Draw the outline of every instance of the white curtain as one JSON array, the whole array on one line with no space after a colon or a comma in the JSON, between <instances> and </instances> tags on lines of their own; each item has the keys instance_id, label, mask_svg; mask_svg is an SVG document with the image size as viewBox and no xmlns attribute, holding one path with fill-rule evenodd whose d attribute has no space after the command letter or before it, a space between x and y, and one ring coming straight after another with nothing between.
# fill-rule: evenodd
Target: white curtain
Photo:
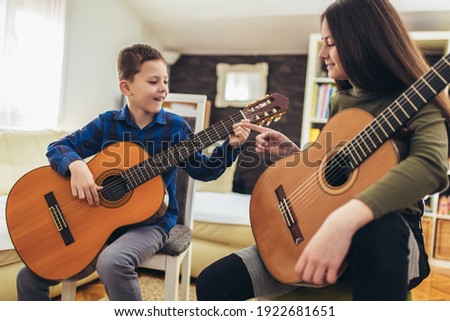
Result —
<instances>
[{"instance_id":1,"label":"white curtain","mask_svg":"<svg viewBox=\"0 0 450 321\"><path fill-rule=\"evenodd\" d=\"M0 0L0 127L7 127L33 129L44 128L54 128L57 124L60 102L64 45L64 36L65 0Z\"/></svg>"}]
</instances>

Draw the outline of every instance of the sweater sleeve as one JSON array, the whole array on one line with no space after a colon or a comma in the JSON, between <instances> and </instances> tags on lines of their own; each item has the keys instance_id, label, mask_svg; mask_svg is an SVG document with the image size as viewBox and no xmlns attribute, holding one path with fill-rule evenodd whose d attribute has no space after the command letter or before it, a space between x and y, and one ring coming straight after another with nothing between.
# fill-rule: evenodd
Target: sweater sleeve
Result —
<instances>
[{"instance_id":1,"label":"sweater sleeve","mask_svg":"<svg viewBox=\"0 0 450 321\"><path fill-rule=\"evenodd\" d=\"M434 104L429 104L408 122L407 127L413 132L409 144L409 155L381 179L355 197L369 206L373 211L376 219L390 212L407 208L413 206L425 196L445 189L448 184L447 172L448 168L448 160L447 156L448 142L445 121L439 109Z\"/></svg>"}]
</instances>

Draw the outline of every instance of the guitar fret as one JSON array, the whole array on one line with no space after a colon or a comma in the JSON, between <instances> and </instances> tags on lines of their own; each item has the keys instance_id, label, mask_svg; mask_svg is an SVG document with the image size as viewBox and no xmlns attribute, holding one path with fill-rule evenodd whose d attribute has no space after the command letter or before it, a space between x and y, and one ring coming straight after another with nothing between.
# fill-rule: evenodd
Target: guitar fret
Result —
<instances>
[{"instance_id":1,"label":"guitar fret","mask_svg":"<svg viewBox=\"0 0 450 321\"><path fill-rule=\"evenodd\" d=\"M370 135L368 135L370 134L366 132L366 134L369 139L374 147L377 148L377 146L373 140L372 139Z\"/></svg>"},{"instance_id":2,"label":"guitar fret","mask_svg":"<svg viewBox=\"0 0 450 321\"><path fill-rule=\"evenodd\" d=\"M170 148L167 150L168 152L171 156L173 160L176 160L176 158L172 150L172 148ZM170 161L169 162L170 164Z\"/></svg>"},{"instance_id":3,"label":"guitar fret","mask_svg":"<svg viewBox=\"0 0 450 321\"><path fill-rule=\"evenodd\" d=\"M359 148L362 152L364 155L364 157L367 157L367 155L364 150L361 146L358 140L356 140L356 144L357 144Z\"/></svg>"},{"instance_id":4,"label":"guitar fret","mask_svg":"<svg viewBox=\"0 0 450 321\"><path fill-rule=\"evenodd\" d=\"M137 176L135 171L137 170L133 167L130 168L130 174L132 175L130 175L134 183L134 185L135 183L137 187L138 184L137 177L135 176ZM133 172L134 169L134 174Z\"/></svg>"},{"instance_id":5,"label":"guitar fret","mask_svg":"<svg viewBox=\"0 0 450 321\"><path fill-rule=\"evenodd\" d=\"M137 170L138 169L139 169L140 177L140 181L142 178L141 184L146 181L145 177L145 173L143 172L142 167L138 164Z\"/></svg>"},{"instance_id":6,"label":"guitar fret","mask_svg":"<svg viewBox=\"0 0 450 321\"><path fill-rule=\"evenodd\" d=\"M435 96L437 93L431 85L422 77L420 79L426 84L433 93Z\"/></svg>"},{"instance_id":7,"label":"guitar fret","mask_svg":"<svg viewBox=\"0 0 450 321\"><path fill-rule=\"evenodd\" d=\"M382 130L386 137L387 139L389 136L387 133L378 121L378 119L375 119L375 121L378 125L378 127Z\"/></svg>"},{"instance_id":8,"label":"guitar fret","mask_svg":"<svg viewBox=\"0 0 450 321\"><path fill-rule=\"evenodd\" d=\"M219 137L220 139L220 135L215 128L215 126L212 126L212 128L215 132L218 138Z\"/></svg>"},{"instance_id":9,"label":"guitar fret","mask_svg":"<svg viewBox=\"0 0 450 321\"><path fill-rule=\"evenodd\" d=\"M413 108L417 111L418 111L418 109L407 96L404 92L403 95Z\"/></svg>"},{"instance_id":10,"label":"guitar fret","mask_svg":"<svg viewBox=\"0 0 450 321\"><path fill-rule=\"evenodd\" d=\"M359 159L359 161L362 161L362 159L358 152L356 150L355 145L354 147L352 143L350 143L350 145L353 149L354 152Z\"/></svg>"},{"instance_id":11,"label":"guitar fret","mask_svg":"<svg viewBox=\"0 0 450 321\"><path fill-rule=\"evenodd\" d=\"M354 159L352 160L356 163L355 164L359 163L357 161L351 152L350 153L349 147L347 144L345 147L347 150L347 154L348 154Z\"/></svg>"},{"instance_id":12,"label":"guitar fret","mask_svg":"<svg viewBox=\"0 0 450 321\"><path fill-rule=\"evenodd\" d=\"M411 86L411 87L424 102L427 103L427 101L421 94L414 86Z\"/></svg>"},{"instance_id":13,"label":"guitar fret","mask_svg":"<svg viewBox=\"0 0 450 321\"><path fill-rule=\"evenodd\" d=\"M204 132L206 136L207 136L209 141L212 142L214 141L210 138L210 137L207 132L207 130L204 131Z\"/></svg>"},{"instance_id":14,"label":"guitar fret","mask_svg":"<svg viewBox=\"0 0 450 321\"><path fill-rule=\"evenodd\" d=\"M195 141L196 143L195 138L199 139L196 141L198 141L201 147L201 149L204 149L204 145L201 140L197 134L192 135L194 136L193 143L194 141L193 147L194 145L194 151L196 148L195 143Z\"/></svg>"},{"instance_id":15,"label":"guitar fret","mask_svg":"<svg viewBox=\"0 0 450 321\"><path fill-rule=\"evenodd\" d=\"M367 144L365 140L366 139L362 139L362 141L366 147L369 153L373 152L372 151L371 149ZM366 131L362 132L366 134L366 136L368 136L367 132Z\"/></svg>"},{"instance_id":16,"label":"guitar fret","mask_svg":"<svg viewBox=\"0 0 450 321\"><path fill-rule=\"evenodd\" d=\"M181 157L179 158L183 160L185 159L185 155L183 153L184 150L187 150L188 154L187 152L187 156L189 153L188 147L186 146L185 142L182 142L180 147L177 149L179 157Z\"/></svg>"},{"instance_id":17,"label":"guitar fret","mask_svg":"<svg viewBox=\"0 0 450 321\"><path fill-rule=\"evenodd\" d=\"M395 102L403 113L405 114L408 119L410 119L410 116L404 109L396 99Z\"/></svg>"},{"instance_id":18,"label":"guitar fret","mask_svg":"<svg viewBox=\"0 0 450 321\"><path fill-rule=\"evenodd\" d=\"M383 143L383 141L379 136L375 130L372 126L372 125L371 123L370 127L372 130L372 131L378 139L380 143Z\"/></svg>"},{"instance_id":19,"label":"guitar fret","mask_svg":"<svg viewBox=\"0 0 450 321\"><path fill-rule=\"evenodd\" d=\"M149 173L147 169L147 166L143 166L144 169L148 177L151 178L152 177ZM148 164L148 163L147 159L145 162Z\"/></svg>"},{"instance_id":20,"label":"guitar fret","mask_svg":"<svg viewBox=\"0 0 450 321\"><path fill-rule=\"evenodd\" d=\"M222 122L224 121L220 121L220 124L223 126L226 131L228 130L224 123Z\"/></svg>"},{"instance_id":21,"label":"guitar fret","mask_svg":"<svg viewBox=\"0 0 450 321\"><path fill-rule=\"evenodd\" d=\"M393 131L395 131L394 127L393 127L385 116L384 113L379 114L382 116L380 117L383 117L388 125L391 129Z\"/></svg>"},{"instance_id":22,"label":"guitar fret","mask_svg":"<svg viewBox=\"0 0 450 321\"><path fill-rule=\"evenodd\" d=\"M133 189L131 188L132 186L132 182L129 177L129 173L128 170L122 172L125 174L127 182L130 184L129 189ZM128 187L128 184L127 185Z\"/></svg>"},{"instance_id":23,"label":"guitar fret","mask_svg":"<svg viewBox=\"0 0 450 321\"><path fill-rule=\"evenodd\" d=\"M401 124L402 126L402 123L395 114L390 107L386 109L388 110L386 111L389 111L396 120L400 126Z\"/></svg>"},{"instance_id":24,"label":"guitar fret","mask_svg":"<svg viewBox=\"0 0 450 321\"><path fill-rule=\"evenodd\" d=\"M435 67L431 67L431 70L435 72L435 74L445 83L443 84L447 84L447 81L433 68Z\"/></svg>"}]
</instances>

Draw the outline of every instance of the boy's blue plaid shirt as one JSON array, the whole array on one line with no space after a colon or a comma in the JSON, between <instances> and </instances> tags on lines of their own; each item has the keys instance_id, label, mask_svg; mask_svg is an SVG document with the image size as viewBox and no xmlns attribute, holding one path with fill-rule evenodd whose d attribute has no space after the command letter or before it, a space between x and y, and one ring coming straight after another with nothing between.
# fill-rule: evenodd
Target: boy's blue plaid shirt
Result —
<instances>
[{"instance_id":1,"label":"boy's blue plaid shirt","mask_svg":"<svg viewBox=\"0 0 450 321\"><path fill-rule=\"evenodd\" d=\"M49 145L47 155L53 169L63 176L71 176L68 167L71 162L89 157L96 154L113 143L126 141L135 143L142 146L152 157L181 141L187 140L189 135L192 131L186 120L179 116L161 109L152 122L141 130L131 119L127 104L122 109L105 112L81 129ZM215 148L212 155L208 158L197 152L180 166L186 170L192 178L204 181L214 180L221 175L224 171L238 156L240 149L230 147L228 139L222 145ZM176 188L175 180L176 176L176 168L172 167L163 176L169 197L169 204L165 216L156 223L167 232L175 225L178 215L178 205L175 198Z\"/></svg>"}]
</instances>

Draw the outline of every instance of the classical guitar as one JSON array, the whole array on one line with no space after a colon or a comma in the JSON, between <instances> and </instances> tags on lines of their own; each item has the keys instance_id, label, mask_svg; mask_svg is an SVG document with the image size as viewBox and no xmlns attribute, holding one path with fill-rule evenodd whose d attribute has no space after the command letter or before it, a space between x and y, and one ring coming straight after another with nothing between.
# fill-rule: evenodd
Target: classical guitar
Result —
<instances>
[{"instance_id":1,"label":"classical guitar","mask_svg":"<svg viewBox=\"0 0 450 321\"><path fill-rule=\"evenodd\" d=\"M305 247L330 213L388 173L398 162L398 151L393 141L392 136L442 90L447 86L450 80L450 54L434 65L431 70L419 79L375 118L358 108L347 109L336 114L324 127L316 141L306 149L302 151L276 161L261 174L253 190L250 205L250 218L253 234L263 261L272 275L281 282L289 284L305 284L294 271L295 265Z\"/></svg>"},{"instance_id":2,"label":"classical guitar","mask_svg":"<svg viewBox=\"0 0 450 321\"><path fill-rule=\"evenodd\" d=\"M58 280L77 277L96 258L109 237L117 228L137 223L164 215L166 207L166 195L164 183L161 174L190 156L215 142L228 136L232 131L233 124L247 118L253 123L267 124L278 119L287 111L289 102L288 97L275 93L248 105L227 119L219 122L158 154L152 158L139 146L129 142L117 143L108 146L87 163L97 183L104 187L100 192L100 206L91 207L85 201L72 196L69 179L60 176L49 166L38 168L26 174L16 182L8 196L6 207L6 219L9 232L15 248L22 260L33 272L46 279Z\"/></svg>"}]
</instances>

